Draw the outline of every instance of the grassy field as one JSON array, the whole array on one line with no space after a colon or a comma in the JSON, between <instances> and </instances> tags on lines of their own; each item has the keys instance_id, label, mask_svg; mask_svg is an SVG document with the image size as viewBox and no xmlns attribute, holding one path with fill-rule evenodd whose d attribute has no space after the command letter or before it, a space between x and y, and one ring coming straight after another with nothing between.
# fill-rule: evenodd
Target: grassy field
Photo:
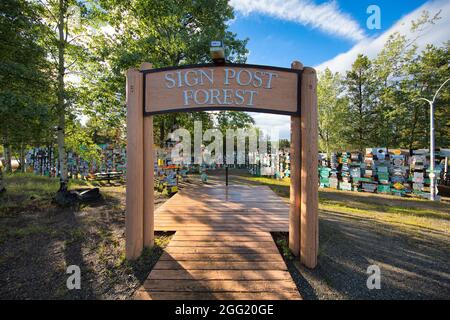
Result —
<instances>
[{"instance_id":1,"label":"grassy field","mask_svg":"<svg viewBox=\"0 0 450 320\"><path fill-rule=\"evenodd\" d=\"M155 246L150 250L145 250L138 260L130 262L125 259L124 253L125 187L121 185L109 186L101 185L102 199L94 204L64 208L57 206L52 200L58 188L58 179L25 174L16 173L5 177L7 192L0 195L0 299L130 299L135 290L144 280L170 240L172 235L167 233L156 233ZM70 265L78 265L81 269L82 290L67 290L66 285L66 268ZM76 188L90 186L99 186L99 184L82 181L71 181L70 188ZM164 196L157 195L158 201L164 201Z\"/></svg>"},{"instance_id":2,"label":"grassy field","mask_svg":"<svg viewBox=\"0 0 450 320\"><path fill-rule=\"evenodd\" d=\"M329 212L336 212L364 219L373 219L377 221L390 224L394 224L400 227L411 228L417 230L427 229L450 234L450 203L444 202L431 202L427 200L412 198L403 198L387 195L351 192L329 189L319 189L319 208L322 213ZM278 180L264 177L257 177L246 175L241 175L235 180L240 180L249 183L255 183L269 186L273 191L282 197L289 198L289 179Z\"/></svg>"}]
</instances>

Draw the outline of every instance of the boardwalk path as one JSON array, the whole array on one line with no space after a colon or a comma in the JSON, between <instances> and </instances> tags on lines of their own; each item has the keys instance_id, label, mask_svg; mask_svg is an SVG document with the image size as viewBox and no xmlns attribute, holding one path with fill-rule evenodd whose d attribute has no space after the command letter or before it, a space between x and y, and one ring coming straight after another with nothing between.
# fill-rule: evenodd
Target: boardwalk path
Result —
<instances>
[{"instance_id":1,"label":"boardwalk path","mask_svg":"<svg viewBox=\"0 0 450 320\"><path fill-rule=\"evenodd\" d=\"M136 299L301 299L300 295L270 234L271 231L288 231L289 205L265 186L253 186L235 185L227 187L223 186L200 187L184 190L170 199L155 212L155 231L176 231L175 235L143 285L136 293Z\"/></svg>"}]
</instances>

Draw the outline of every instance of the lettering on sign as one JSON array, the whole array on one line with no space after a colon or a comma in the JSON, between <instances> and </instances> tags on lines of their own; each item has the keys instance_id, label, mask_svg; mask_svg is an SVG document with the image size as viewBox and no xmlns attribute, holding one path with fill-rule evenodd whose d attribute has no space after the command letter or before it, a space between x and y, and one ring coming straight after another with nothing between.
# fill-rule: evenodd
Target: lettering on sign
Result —
<instances>
[{"instance_id":1,"label":"lettering on sign","mask_svg":"<svg viewBox=\"0 0 450 320\"><path fill-rule=\"evenodd\" d=\"M218 66L214 65L202 65L185 68L156 69L144 71L145 87L145 98L144 105L146 114L154 114L177 111L218 110L224 109L278 113L283 114L299 114L299 71L290 69L261 67L257 66L235 65Z\"/></svg>"}]
</instances>

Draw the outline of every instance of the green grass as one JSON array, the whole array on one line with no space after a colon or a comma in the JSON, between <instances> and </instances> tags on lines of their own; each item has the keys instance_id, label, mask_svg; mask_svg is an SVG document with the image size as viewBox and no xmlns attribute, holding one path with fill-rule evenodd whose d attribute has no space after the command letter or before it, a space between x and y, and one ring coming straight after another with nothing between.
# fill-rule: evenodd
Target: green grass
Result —
<instances>
[{"instance_id":1,"label":"green grass","mask_svg":"<svg viewBox=\"0 0 450 320\"><path fill-rule=\"evenodd\" d=\"M433 203L426 200L410 198L403 198L373 194L350 192L344 192L328 189L321 189L319 192L319 208L323 213L330 212L335 212L356 217L373 219L385 223L405 226L410 227L430 229L446 233L450 233L450 205L446 203ZM290 196L290 179L278 180L264 177L242 176L240 178L254 184L261 184L270 187L274 192L282 197L287 198Z\"/></svg>"},{"instance_id":2,"label":"green grass","mask_svg":"<svg viewBox=\"0 0 450 320\"><path fill-rule=\"evenodd\" d=\"M287 238L285 233L274 232L272 235L275 241L277 246L285 259L291 260L295 259L289 247L289 239Z\"/></svg>"},{"instance_id":3,"label":"green grass","mask_svg":"<svg viewBox=\"0 0 450 320\"><path fill-rule=\"evenodd\" d=\"M20 212L21 210L28 209L44 210L52 205L52 200L59 188L59 179L36 175L31 173L17 173L9 174L4 176L5 182L6 192L0 194L0 216L2 215ZM100 183L95 181L73 180L69 180L69 189L92 187L100 186Z\"/></svg>"},{"instance_id":4,"label":"green grass","mask_svg":"<svg viewBox=\"0 0 450 320\"><path fill-rule=\"evenodd\" d=\"M0 195L0 215L18 212L25 208L45 209L51 202L51 200L58 189L59 183L57 179L50 178L42 176L38 176L27 173L15 173L4 176L5 182L6 192Z\"/></svg>"},{"instance_id":5,"label":"green grass","mask_svg":"<svg viewBox=\"0 0 450 320\"><path fill-rule=\"evenodd\" d=\"M47 226L39 225L29 225L22 227L10 227L6 228L4 227L0 227L0 244L10 239L19 239L39 234L44 235L52 235L57 234L55 230Z\"/></svg>"}]
</instances>

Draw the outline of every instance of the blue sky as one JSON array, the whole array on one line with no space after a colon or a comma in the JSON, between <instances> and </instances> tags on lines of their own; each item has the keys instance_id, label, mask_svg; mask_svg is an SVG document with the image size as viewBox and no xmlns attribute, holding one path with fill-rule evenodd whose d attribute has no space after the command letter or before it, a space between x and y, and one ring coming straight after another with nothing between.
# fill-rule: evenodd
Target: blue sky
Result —
<instances>
[{"instance_id":1,"label":"blue sky","mask_svg":"<svg viewBox=\"0 0 450 320\"><path fill-rule=\"evenodd\" d=\"M305 65L315 67L319 72L326 67L344 73L349 68L359 52L374 58L381 49L391 33L399 32L410 38L414 38L409 29L411 20L417 20L425 9L434 15L441 9L441 19L434 25L428 27L416 42L419 50L429 43L440 45L445 41L450 40L450 0L333 0L229 0L235 11L235 19L229 23L229 28L241 38L249 38L248 48L250 52L246 63L285 67L289 67L292 61L299 60ZM285 116L251 113L260 128L278 128L281 138L289 138L289 118ZM368 17L367 8L371 5L377 5L381 12L381 29L369 30L365 24Z\"/></svg>"},{"instance_id":2,"label":"blue sky","mask_svg":"<svg viewBox=\"0 0 450 320\"><path fill-rule=\"evenodd\" d=\"M299 59L306 65L314 66L332 58L338 54L349 50L357 41L330 33L311 26L273 16L267 13L253 12L245 14L236 9L236 19L230 24L230 29L241 38L250 38L248 48L250 52L247 63L262 64L288 67L293 60ZM339 7L342 12L349 15L355 20L368 36L375 36L387 30L396 22L406 14L423 5L426 1L420 0L394 1L342 0L337 2ZM370 30L366 28L366 20L369 15L365 11L370 4L377 4L381 10L381 30ZM318 5L328 1L310 1Z\"/></svg>"}]
</instances>

